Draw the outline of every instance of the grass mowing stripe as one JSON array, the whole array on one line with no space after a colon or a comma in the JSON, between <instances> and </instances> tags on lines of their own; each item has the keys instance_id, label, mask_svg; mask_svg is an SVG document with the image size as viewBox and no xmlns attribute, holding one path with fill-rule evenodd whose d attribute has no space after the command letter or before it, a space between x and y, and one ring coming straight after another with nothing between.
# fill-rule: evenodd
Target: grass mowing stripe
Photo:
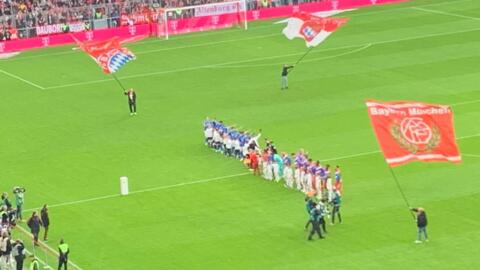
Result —
<instances>
[{"instance_id":1,"label":"grass mowing stripe","mask_svg":"<svg viewBox=\"0 0 480 270\"><path fill-rule=\"evenodd\" d=\"M119 77L119 79L128 79L146 77L165 74L188 71L192 71L207 68L217 67L222 66L260 61L266 60L277 59L284 58L282 57L301 55L305 53L303 52L301 53L295 53L271 56L266 57L262 57L254 59L235 61L213 64L197 66L185 68L138 74L130 75ZM443 36L459 34L472 32L479 31L480 28L473 28L464 30L430 34L411 37L389 40L369 43L353 45L346 46L317 51L311 53L316 53L335 50L370 45L368 44L375 45L393 43L405 41L421 39L426 38ZM95 80L83 82L59 85L46 87L45 89L56 89L77 86L93 84L114 81L114 79L101 79L99 80Z\"/></svg>"},{"instance_id":2,"label":"grass mowing stripe","mask_svg":"<svg viewBox=\"0 0 480 270\"><path fill-rule=\"evenodd\" d=\"M160 186L138 190L129 192L131 194L135 194L167 189L185 186L191 185L195 184L206 183L219 180L227 179L250 174L249 172L244 172L246 173L242 173L224 176L206 179L199 180L190 182L186 182L170 185L164 186ZM56 204L49 205L50 208L63 206L80 204L84 203L112 198L121 197L121 194L112 194L103 196L86 199L68 202ZM373 151L359 153L331 158L325 159L322 161L333 161L338 160L347 159L375 154L382 153L378 150ZM463 139L471 138L480 136L480 133L471 135L459 137L458 140ZM23 210L26 212L42 209L40 207ZM469 154L464 154L467 156Z\"/></svg>"},{"instance_id":3,"label":"grass mowing stripe","mask_svg":"<svg viewBox=\"0 0 480 270\"><path fill-rule=\"evenodd\" d=\"M475 17L463 15L458 14L454 13L447 12L435 10L428 9L417 7L412 7L412 9L413 9L429 13L444 15L454 17L463 18L465 19L480 20L480 18L479 17Z\"/></svg>"},{"instance_id":4,"label":"grass mowing stripe","mask_svg":"<svg viewBox=\"0 0 480 270\"><path fill-rule=\"evenodd\" d=\"M357 49L356 49L342 53L333 55L332 56L328 56L317 58L310 59L306 60L303 60L302 63L314 62L324 60L331 59L344 56L347 55L353 54L367 49L373 45L370 43L368 44L363 46ZM212 67L213 68L253 68L258 67L273 66L277 66L282 64L285 62L279 62L275 63L264 64L252 65L242 65L230 66L232 65Z\"/></svg>"}]
</instances>

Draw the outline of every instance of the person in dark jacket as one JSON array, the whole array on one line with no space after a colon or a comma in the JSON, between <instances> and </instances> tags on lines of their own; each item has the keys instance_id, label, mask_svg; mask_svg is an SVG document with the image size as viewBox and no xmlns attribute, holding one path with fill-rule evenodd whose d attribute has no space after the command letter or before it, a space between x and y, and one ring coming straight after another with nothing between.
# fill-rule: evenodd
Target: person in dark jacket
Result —
<instances>
[{"instance_id":1,"label":"person in dark jacket","mask_svg":"<svg viewBox=\"0 0 480 270\"><path fill-rule=\"evenodd\" d=\"M44 228L44 236L43 240L46 241L48 241L48 231L50 222L49 217L48 208L46 203L41 210L41 218L42 224Z\"/></svg>"},{"instance_id":2,"label":"person in dark jacket","mask_svg":"<svg viewBox=\"0 0 480 270\"><path fill-rule=\"evenodd\" d=\"M331 225L334 225L335 221L335 217L337 216L340 223L342 223L342 220L340 212L341 202L341 196L339 191L338 190L334 192L334 197L331 203L333 206L332 216Z\"/></svg>"},{"instance_id":3,"label":"person in dark jacket","mask_svg":"<svg viewBox=\"0 0 480 270\"><path fill-rule=\"evenodd\" d=\"M40 229L40 227L42 224L42 222L38 215L36 211L35 210L32 214L32 215L28 221L27 224L30 229L34 239L34 245L38 246L38 237Z\"/></svg>"},{"instance_id":4,"label":"person in dark jacket","mask_svg":"<svg viewBox=\"0 0 480 270\"><path fill-rule=\"evenodd\" d=\"M282 67L281 78L281 90L288 89L288 81L287 77L289 72L289 70L294 68L294 66L284 64Z\"/></svg>"},{"instance_id":5,"label":"person in dark jacket","mask_svg":"<svg viewBox=\"0 0 480 270\"><path fill-rule=\"evenodd\" d=\"M418 229L417 238L415 242L416 243L422 243L422 234L424 237L424 241L428 243L428 238L426 228L428 224L427 217L425 210L423 208L419 207L420 208L411 208L411 212L412 211L416 213L416 221Z\"/></svg>"},{"instance_id":6,"label":"person in dark jacket","mask_svg":"<svg viewBox=\"0 0 480 270\"><path fill-rule=\"evenodd\" d=\"M310 212L313 208L314 203L312 199L307 196L305 198L305 207L308 215L308 219L306 224L305 226L305 230L308 230L309 225L313 223L312 222L310 215Z\"/></svg>"},{"instance_id":7,"label":"person in dark jacket","mask_svg":"<svg viewBox=\"0 0 480 270\"><path fill-rule=\"evenodd\" d=\"M312 222L312 229L309 235L308 240L312 240L315 233L317 233L320 239L323 239L324 237L322 235L320 228L321 211L317 208L317 204L314 203L313 206L312 210L310 212L310 218Z\"/></svg>"},{"instance_id":8,"label":"person in dark jacket","mask_svg":"<svg viewBox=\"0 0 480 270\"><path fill-rule=\"evenodd\" d=\"M129 89L129 90L124 92L124 96L125 94L128 98L128 101L130 113L130 115L136 115L136 94L134 90L133 89Z\"/></svg>"}]
</instances>

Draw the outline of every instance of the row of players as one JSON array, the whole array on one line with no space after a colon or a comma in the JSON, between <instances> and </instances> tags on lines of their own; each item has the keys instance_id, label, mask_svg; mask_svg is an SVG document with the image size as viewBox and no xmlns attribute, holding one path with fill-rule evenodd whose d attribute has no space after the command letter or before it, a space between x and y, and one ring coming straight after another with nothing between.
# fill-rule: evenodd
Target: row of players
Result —
<instances>
[{"instance_id":1,"label":"row of players","mask_svg":"<svg viewBox=\"0 0 480 270\"><path fill-rule=\"evenodd\" d=\"M316 193L322 198L328 198L328 202L332 200L336 192L342 192L342 180L340 167L337 165L334 172L334 182L331 177L331 169L329 164L323 166L319 161L315 161L309 157L307 153L302 149L296 153L288 154L284 152L279 154L272 140L265 139L266 146L264 150L260 150L258 140L261 136L261 131L257 134L253 134L246 131L241 131L232 126L228 126L221 121L207 118L204 122L204 126L205 144L226 155L235 157L241 160L252 170L255 175L262 175L266 180L275 181L285 180L285 187L291 188L295 188L305 193L312 192Z\"/></svg>"}]
</instances>

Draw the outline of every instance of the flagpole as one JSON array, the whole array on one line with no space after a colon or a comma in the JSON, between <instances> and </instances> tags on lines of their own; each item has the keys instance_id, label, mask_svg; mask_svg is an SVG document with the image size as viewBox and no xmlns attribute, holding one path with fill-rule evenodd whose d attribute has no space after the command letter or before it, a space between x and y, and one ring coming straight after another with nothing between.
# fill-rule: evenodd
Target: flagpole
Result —
<instances>
[{"instance_id":1,"label":"flagpole","mask_svg":"<svg viewBox=\"0 0 480 270\"><path fill-rule=\"evenodd\" d=\"M293 66L295 66L300 63L303 59L314 47L310 47L296 62ZM290 73L295 69L293 69L288 73Z\"/></svg>"},{"instance_id":2,"label":"flagpole","mask_svg":"<svg viewBox=\"0 0 480 270\"><path fill-rule=\"evenodd\" d=\"M112 73L112 75L113 77L123 90L126 91L125 87L123 85L118 79L114 73Z\"/></svg>"},{"instance_id":3,"label":"flagpole","mask_svg":"<svg viewBox=\"0 0 480 270\"><path fill-rule=\"evenodd\" d=\"M390 166L388 166L392 176L403 199L407 207L409 212L413 217L415 220L415 218L414 214L410 211L410 205L404 193L396 176L396 175L393 170Z\"/></svg>"},{"instance_id":4,"label":"flagpole","mask_svg":"<svg viewBox=\"0 0 480 270\"><path fill-rule=\"evenodd\" d=\"M306 53L301 56L294 65L296 65L300 63L303 58L315 47L310 47L306 52Z\"/></svg>"}]
</instances>

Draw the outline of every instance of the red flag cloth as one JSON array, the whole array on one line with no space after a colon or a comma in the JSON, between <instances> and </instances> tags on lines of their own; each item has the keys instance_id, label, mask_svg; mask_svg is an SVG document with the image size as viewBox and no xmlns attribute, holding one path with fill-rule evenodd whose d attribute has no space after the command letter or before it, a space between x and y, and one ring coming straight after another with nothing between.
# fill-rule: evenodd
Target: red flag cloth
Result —
<instances>
[{"instance_id":1,"label":"red flag cloth","mask_svg":"<svg viewBox=\"0 0 480 270\"><path fill-rule=\"evenodd\" d=\"M330 34L336 30L342 25L349 20L346 18L333 18L329 17L327 18L316 16L307 13L299 12L301 13L296 13L288 20L288 24L283 30L283 34L290 40L296 37L304 39L306 43L307 47L314 47L318 45L326 39Z\"/></svg>"},{"instance_id":2,"label":"red flag cloth","mask_svg":"<svg viewBox=\"0 0 480 270\"><path fill-rule=\"evenodd\" d=\"M392 167L408 163L412 161L432 162L447 161L457 163L461 162L461 157L456 143L453 122L453 114L451 108L446 105L429 104L417 102L382 102L370 100L366 103L368 108L368 112L378 141L382 150L387 163Z\"/></svg>"},{"instance_id":3,"label":"red flag cloth","mask_svg":"<svg viewBox=\"0 0 480 270\"><path fill-rule=\"evenodd\" d=\"M103 70L107 74L116 72L128 62L135 59L133 53L126 48L121 47L119 39L115 37L108 40L103 41L99 41L79 43L79 47L92 57Z\"/></svg>"}]
</instances>

